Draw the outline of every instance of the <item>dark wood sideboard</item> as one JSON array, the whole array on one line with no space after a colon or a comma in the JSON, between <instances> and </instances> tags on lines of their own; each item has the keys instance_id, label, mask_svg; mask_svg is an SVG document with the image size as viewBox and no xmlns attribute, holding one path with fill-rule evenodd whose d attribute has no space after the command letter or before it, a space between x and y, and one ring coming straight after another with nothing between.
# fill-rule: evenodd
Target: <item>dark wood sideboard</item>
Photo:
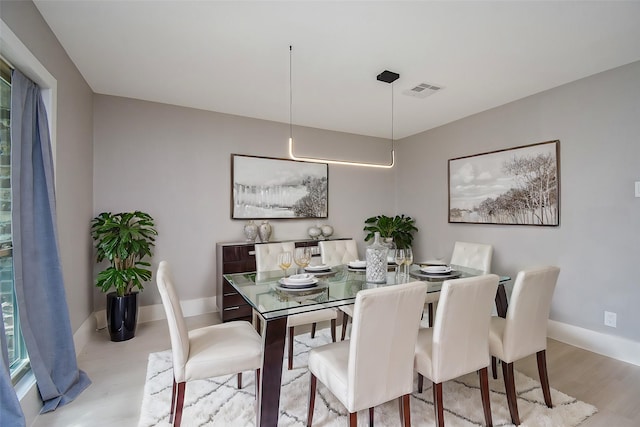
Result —
<instances>
[{"instance_id":1,"label":"dark wood sideboard","mask_svg":"<svg viewBox=\"0 0 640 427\"><path fill-rule=\"evenodd\" d=\"M216 269L217 273L216 294L216 302L223 322L235 320L242 320L251 321L252 317L252 312L251 307L222 276L226 274L244 272L252 272L256 270L255 251L255 246L262 243L253 243L244 242L240 243L216 243ZM312 247L312 256L320 256L318 245L319 240L287 240L295 242L295 247ZM325 240L344 240L349 238L334 238ZM274 241L269 243L285 242L283 241Z\"/></svg>"}]
</instances>

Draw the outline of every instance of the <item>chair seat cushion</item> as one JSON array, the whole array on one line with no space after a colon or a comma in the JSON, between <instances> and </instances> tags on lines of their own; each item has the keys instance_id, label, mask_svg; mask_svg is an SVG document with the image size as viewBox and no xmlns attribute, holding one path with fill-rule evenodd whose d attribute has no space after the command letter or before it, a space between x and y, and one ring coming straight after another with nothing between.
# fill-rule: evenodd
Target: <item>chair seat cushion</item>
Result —
<instances>
[{"instance_id":1,"label":"chair seat cushion","mask_svg":"<svg viewBox=\"0 0 640 427\"><path fill-rule=\"evenodd\" d=\"M440 296L440 292L428 292L426 295L425 300L425 304L434 303L439 301Z\"/></svg>"},{"instance_id":2,"label":"chair seat cushion","mask_svg":"<svg viewBox=\"0 0 640 427\"><path fill-rule=\"evenodd\" d=\"M304 313L296 314L292 315L287 318L287 327L291 327L309 324L328 320L337 319L337 311L332 308L328 308Z\"/></svg>"},{"instance_id":3,"label":"chair seat cushion","mask_svg":"<svg viewBox=\"0 0 640 427\"><path fill-rule=\"evenodd\" d=\"M489 335L489 340L490 354L496 357L504 362L509 363L513 362L515 360L506 360L506 356L504 350L503 341L504 331L506 324L506 320L501 317L493 316L491 319Z\"/></svg>"},{"instance_id":4,"label":"chair seat cushion","mask_svg":"<svg viewBox=\"0 0 640 427\"><path fill-rule=\"evenodd\" d=\"M185 378L176 378L176 382L188 381L226 375L260 368L262 364L262 339L249 322L240 321L209 326L189 331L190 350L184 372Z\"/></svg>"},{"instance_id":5,"label":"chair seat cushion","mask_svg":"<svg viewBox=\"0 0 640 427\"><path fill-rule=\"evenodd\" d=\"M309 371L323 384L327 386L338 400L351 412L354 411L347 405L348 387L348 362L350 341L340 341L312 349L309 354L308 365ZM370 374L375 378L375 373Z\"/></svg>"},{"instance_id":6,"label":"chair seat cushion","mask_svg":"<svg viewBox=\"0 0 640 427\"><path fill-rule=\"evenodd\" d=\"M418 333L416 345L414 366L416 371L433 382L432 357L433 328L421 328Z\"/></svg>"},{"instance_id":7,"label":"chair seat cushion","mask_svg":"<svg viewBox=\"0 0 640 427\"><path fill-rule=\"evenodd\" d=\"M348 316L353 317L355 304L354 306L352 303L351 305L341 306L338 308L342 311L348 315Z\"/></svg>"}]
</instances>

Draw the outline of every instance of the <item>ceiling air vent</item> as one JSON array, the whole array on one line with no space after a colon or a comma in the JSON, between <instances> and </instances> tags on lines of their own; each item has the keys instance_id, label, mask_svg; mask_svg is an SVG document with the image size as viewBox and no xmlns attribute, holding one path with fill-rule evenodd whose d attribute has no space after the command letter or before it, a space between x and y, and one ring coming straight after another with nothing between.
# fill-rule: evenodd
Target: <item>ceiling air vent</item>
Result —
<instances>
[{"instance_id":1,"label":"ceiling air vent","mask_svg":"<svg viewBox=\"0 0 640 427\"><path fill-rule=\"evenodd\" d=\"M441 90L444 87L436 85L427 83L421 83L416 86L410 89L404 91L403 93L407 95L419 98L425 98Z\"/></svg>"}]
</instances>

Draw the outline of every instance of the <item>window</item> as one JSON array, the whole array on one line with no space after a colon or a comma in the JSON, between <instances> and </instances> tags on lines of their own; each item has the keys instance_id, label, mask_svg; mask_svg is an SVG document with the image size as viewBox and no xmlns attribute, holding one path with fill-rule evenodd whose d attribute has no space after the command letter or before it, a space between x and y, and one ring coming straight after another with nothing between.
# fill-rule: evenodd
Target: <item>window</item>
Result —
<instances>
[{"instance_id":1,"label":"window","mask_svg":"<svg viewBox=\"0 0 640 427\"><path fill-rule=\"evenodd\" d=\"M13 272L11 213L11 175L10 152L11 145L10 136L11 81L11 69L5 62L0 60L0 299L9 357L11 376L14 383L28 370L28 358L20 328L17 305L14 289Z\"/></svg>"}]
</instances>

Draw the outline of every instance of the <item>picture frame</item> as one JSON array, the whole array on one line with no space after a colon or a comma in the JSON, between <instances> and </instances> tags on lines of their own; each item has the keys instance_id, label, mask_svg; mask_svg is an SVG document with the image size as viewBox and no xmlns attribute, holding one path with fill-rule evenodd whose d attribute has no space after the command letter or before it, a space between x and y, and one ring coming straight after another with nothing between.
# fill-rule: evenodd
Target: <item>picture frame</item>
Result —
<instances>
[{"instance_id":1,"label":"picture frame","mask_svg":"<svg viewBox=\"0 0 640 427\"><path fill-rule=\"evenodd\" d=\"M451 159L448 162L448 223L458 223L513 225L560 226L560 140L549 141Z\"/></svg>"},{"instance_id":2,"label":"picture frame","mask_svg":"<svg viewBox=\"0 0 640 427\"><path fill-rule=\"evenodd\" d=\"M247 219L328 218L328 163L317 163L286 159L236 154L231 154L231 219Z\"/></svg>"}]
</instances>

